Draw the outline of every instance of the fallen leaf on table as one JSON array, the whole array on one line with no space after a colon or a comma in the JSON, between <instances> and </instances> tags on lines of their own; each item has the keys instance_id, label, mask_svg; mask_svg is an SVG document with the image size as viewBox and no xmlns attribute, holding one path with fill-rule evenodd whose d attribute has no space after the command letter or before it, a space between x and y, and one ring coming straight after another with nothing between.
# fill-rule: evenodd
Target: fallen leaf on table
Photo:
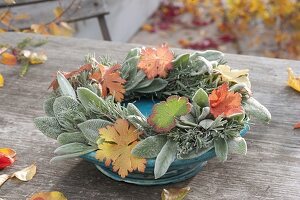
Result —
<instances>
[{"instance_id":1,"label":"fallen leaf on table","mask_svg":"<svg viewBox=\"0 0 300 200\"><path fill-rule=\"evenodd\" d=\"M13 164L15 160L11 157L2 153L0 153L0 170L5 168L11 165L12 165L12 162Z\"/></svg>"},{"instance_id":2,"label":"fallen leaf on table","mask_svg":"<svg viewBox=\"0 0 300 200\"><path fill-rule=\"evenodd\" d=\"M0 72L0 88L4 86L4 78Z\"/></svg>"},{"instance_id":3,"label":"fallen leaf on table","mask_svg":"<svg viewBox=\"0 0 300 200\"><path fill-rule=\"evenodd\" d=\"M143 70L147 76L148 79L152 79L156 77L156 76L163 77L163 78L167 76L169 70L173 69L172 63L173 57L174 59L174 55L173 53L166 44L162 44L160 47L156 48L148 48L142 49L141 54L140 60L138 64L138 68Z\"/></svg>"},{"instance_id":4,"label":"fallen leaf on table","mask_svg":"<svg viewBox=\"0 0 300 200\"><path fill-rule=\"evenodd\" d=\"M243 111L241 104L242 99L241 94L236 92L236 93L229 91L229 87L227 83L224 83L216 89L215 88L209 96L210 107L211 113L216 119L219 115L224 114L225 117L228 117L234 114L240 113L244 112Z\"/></svg>"},{"instance_id":5,"label":"fallen leaf on table","mask_svg":"<svg viewBox=\"0 0 300 200\"><path fill-rule=\"evenodd\" d=\"M104 128L99 129L99 133L101 138L105 140L103 143L99 144L99 149L96 153L96 159L103 161L105 160L105 165L108 166L112 163L113 171L117 172L124 179L128 174L128 172L132 172L133 170L137 170L143 173L145 169L146 159L136 157L131 154L132 149L138 144L138 139L140 134L134 126L128 123L128 121L123 119L117 119L114 125L109 125Z\"/></svg>"},{"instance_id":6,"label":"fallen leaf on table","mask_svg":"<svg viewBox=\"0 0 300 200\"><path fill-rule=\"evenodd\" d=\"M16 152L12 149L10 148L0 148L0 153L1 153L8 156L12 158L16 156Z\"/></svg>"},{"instance_id":7,"label":"fallen leaf on table","mask_svg":"<svg viewBox=\"0 0 300 200\"><path fill-rule=\"evenodd\" d=\"M300 129L300 122L299 122L294 125L294 129Z\"/></svg>"},{"instance_id":8,"label":"fallen leaf on table","mask_svg":"<svg viewBox=\"0 0 300 200\"><path fill-rule=\"evenodd\" d=\"M163 101L154 105L152 112L148 119L148 123L153 127L155 131L160 133L163 132L167 132L174 128L176 124L175 118L178 117L188 114L191 110L191 105L186 97L173 96L169 96L166 101Z\"/></svg>"},{"instance_id":9,"label":"fallen leaf on table","mask_svg":"<svg viewBox=\"0 0 300 200\"><path fill-rule=\"evenodd\" d=\"M28 181L32 179L36 173L37 168L35 164L34 164L30 165L30 166L23 169L12 174L11 178L15 177L20 180L23 181Z\"/></svg>"},{"instance_id":10,"label":"fallen leaf on table","mask_svg":"<svg viewBox=\"0 0 300 200\"><path fill-rule=\"evenodd\" d=\"M6 174L2 174L4 175L0 175L0 188L10 177L10 176Z\"/></svg>"},{"instance_id":11,"label":"fallen leaf on table","mask_svg":"<svg viewBox=\"0 0 300 200\"><path fill-rule=\"evenodd\" d=\"M288 86L289 86L299 92L300 92L300 76L298 77L295 76L291 68L288 68Z\"/></svg>"},{"instance_id":12,"label":"fallen leaf on table","mask_svg":"<svg viewBox=\"0 0 300 200\"><path fill-rule=\"evenodd\" d=\"M31 53L30 58L29 56L29 60L30 64L42 64L47 60L47 56L43 53Z\"/></svg>"},{"instance_id":13,"label":"fallen leaf on table","mask_svg":"<svg viewBox=\"0 0 300 200\"><path fill-rule=\"evenodd\" d=\"M15 57L14 55L10 53L5 52L0 56L2 56L0 61L2 64L9 65L16 65L17 61L16 55Z\"/></svg>"},{"instance_id":14,"label":"fallen leaf on table","mask_svg":"<svg viewBox=\"0 0 300 200\"><path fill-rule=\"evenodd\" d=\"M67 199L64 195L64 194L58 191L52 191L50 192L40 192L36 193L32 196L31 196L29 200L67 200Z\"/></svg>"},{"instance_id":15,"label":"fallen leaf on table","mask_svg":"<svg viewBox=\"0 0 300 200\"><path fill-rule=\"evenodd\" d=\"M121 78L120 76L120 72L118 70L122 66L118 65L115 65L111 67L107 68L103 65L99 65L99 70L93 73L90 77L90 78L95 80L98 81L99 87L101 91L102 96L105 97L109 94L113 95L115 99L119 102L123 100L125 91L124 86L124 82L125 84L126 80Z\"/></svg>"},{"instance_id":16,"label":"fallen leaf on table","mask_svg":"<svg viewBox=\"0 0 300 200\"><path fill-rule=\"evenodd\" d=\"M163 189L161 196L161 199L164 200L183 200L190 190L190 187L185 187L183 188L171 188L167 190L168 189Z\"/></svg>"}]
</instances>

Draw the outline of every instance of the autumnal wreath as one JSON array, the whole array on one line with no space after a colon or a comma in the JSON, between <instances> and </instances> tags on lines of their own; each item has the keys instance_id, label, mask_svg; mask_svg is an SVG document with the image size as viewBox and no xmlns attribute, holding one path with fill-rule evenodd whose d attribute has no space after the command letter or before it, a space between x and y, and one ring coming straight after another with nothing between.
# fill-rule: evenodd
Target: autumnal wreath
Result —
<instances>
[{"instance_id":1,"label":"autumnal wreath","mask_svg":"<svg viewBox=\"0 0 300 200\"><path fill-rule=\"evenodd\" d=\"M98 62L94 56L88 55L85 60L85 64L77 70L70 72L58 72L57 77L49 86L54 89L43 105L47 116L39 117L34 120L37 128L47 136L58 140L61 145L54 152L59 156L53 157L52 162L67 158L77 157L93 152L97 160L103 163L123 179L132 171L144 173L148 159L155 159L154 176L156 180L164 175L174 160L196 158L213 149L217 157L222 161L226 161L228 153L236 153L245 154L248 146L239 133L249 124L249 118L253 116L264 122L268 122L271 116L267 109L252 97L250 82L248 76L248 70L233 70L225 63L223 53L213 50L176 55L164 44L156 48L135 48L130 50L124 61L119 64L113 62L107 57L101 57Z\"/></svg>"}]
</instances>

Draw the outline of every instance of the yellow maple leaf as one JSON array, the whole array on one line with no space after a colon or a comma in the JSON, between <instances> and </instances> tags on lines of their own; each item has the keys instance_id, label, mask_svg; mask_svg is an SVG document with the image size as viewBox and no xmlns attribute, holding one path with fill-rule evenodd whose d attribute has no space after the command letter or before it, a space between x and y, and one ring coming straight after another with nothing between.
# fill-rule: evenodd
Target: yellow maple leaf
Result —
<instances>
[{"instance_id":1,"label":"yellow maple leaf","mask_svg":"<svg viewBox=\"0 0 300 200\"><path fill-rule=\"evenodd\" d=\"M248 73L249 71L248 69L240 70L234 69L236 70L231 70L231 68L227 65L221 65L217 66L216 70L220 72L221 74L222 81L225 81L237 83L243 83L249 88L247 89L251 89L251 85L250 81L248 77Z\"/></svg>"},{"instance_id":2,"label":"yellow maple leaf","mask_svg":"<svg viewBox=\"0 0 300 200\"><path fill-rule=\"evenodd\" d=\"M105 140L102 144L98 145L99 149L96 153L96 159L103 161L105 160L105 165L108 166L112 163L113 171L117 172L124 179L128 174L128 172L132 172L133 170L137 170L144 173L146 163L146 159L136 157L131 154L131 150L137 145L138 141L138 137L141 133L137 131L137 130L133 125L129 124L127 120L121 119L117 119L114 125L109 125L104 128L99 129L99 133L101 137Z\"/></svg>"},{"instance_id":3,"label":"yellow maple leaf","mask_svg":"<svg viewBox=\"0 0 300 200\"><path fill-rule=\"evenodd\" d=\"M298 77L295 76L291 68L288 68L288 86L289 86L299 92L300 92L300 76Z\"/></svg>"}]
</instances>

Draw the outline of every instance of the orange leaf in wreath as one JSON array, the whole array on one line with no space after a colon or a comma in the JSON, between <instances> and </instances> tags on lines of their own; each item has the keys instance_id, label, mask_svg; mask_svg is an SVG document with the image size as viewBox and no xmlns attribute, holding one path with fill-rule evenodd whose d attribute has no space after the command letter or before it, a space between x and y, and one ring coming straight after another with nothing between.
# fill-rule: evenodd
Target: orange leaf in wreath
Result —
<instances>
[{"instance_id":1,"label":"orange leaf in wreath","mask_svg":"<svg viewBox=\"0 0 300 200\"><path fill-rule=\"evenodd\" d=\"M226 117L228 117L234 114L243 112L243 110L241 106L241 95L238 93L236 93L228 91L229 87L227 83L224 83L218 88L212 91L213 92L209 95L210 109L211 114L216 118L220 115L222 114Z\"/></svg>"},{"instance_id":2,"label":"orange leaf in wreath","mask_svg":"<svg viewBox=\"0 0 300 200\"><path fill-rule=\"evenodd\" d=\"M92 69L92 68L91 64L87 64L82 66L78 69L70 72L63 72L63 76L64 75L66 79L68 79L75 75L77 75L86 70L88 71ZM48 89L53 88L53 90L56 90L58 87L59 86L58 83L57 79L55 78L51 83L49 87L48 88Z\"/></svg>"},{"instance_id":3,"label":"orange leaf in wreath","mask_svg":"<svg viewBox=\"0 0 300 200\"><path fill-rule=\"evenodd\" d=\"M93 73L90 77L90 78L95 80L98 81L100 90L102 91L102 96L105 97L109 94L113 95L117 102L118 101L122 101L124 97L125 89L123 84L127 81L120 77L120 73L121 72L117 71L121 66L122 65L115 65L111 67L107 68L106 69L104 65L99 65L99 70Z\"/></svg>"},{"instance_id":4,"label":"orange leaf in wreath","mask_svg":"<svg viewBox=\"0 0 300 200\"><path fill-rule=\"evenodd\" d=\"M132 149L138 144L138 138L141 133L137 131L137 130L133 125L129 124L127 120L121 119L117 119L114 125L109 125L104 128L99 129L100 137L105 140L102 144L98 145L99 149L96 153L96 159L103 161L105 160L105 165L108 166L112 163L113 170L119 174L124 179L128 174L128 172L132 172L133 170L137 170L143 173L145 169L146 159L136 157L131 154Z\"/></svg>"},{"instance_id":5,"label":"orange leaf in wreath","mask_svg":"<svg viewBox=\"0 0 300 200\"><path fill-rule=\"evenodd\" d=\"M1 60L0 60L2 64L9 65L16 65L17 61L16 55L15 57L14 55L10 53L4 52L2 55L2 56Z\"/></svg>"},{"instance_id":6,"label":"orange leaf in wreath","mask_svg":"<svg viewBox=\"0 0 300 200\"><path fill-rule=\"evenodd\" d=\"M166 44L164 44L157 48L148 48L142 49L141 54L140 60L138 64L139 69L142 69L145 73L146 74L148 79L152 79L156 77L156 76L163 77L163 78L167 76L169 70L173 69L172 62L174 56L173 52L170 50Z\"/></svg>"}]
</instances>

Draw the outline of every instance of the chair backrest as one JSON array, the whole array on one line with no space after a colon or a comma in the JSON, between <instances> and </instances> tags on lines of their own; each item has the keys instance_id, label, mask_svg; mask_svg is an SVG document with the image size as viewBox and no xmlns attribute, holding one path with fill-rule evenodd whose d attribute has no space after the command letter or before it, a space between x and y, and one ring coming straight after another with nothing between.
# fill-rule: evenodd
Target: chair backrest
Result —
<instances>
[{"instance_id":1,"label":"chair backrest","mask_svg":"<svg viewBox=\"0 0 300 200\"><path fill-rule=\"evenodd\" d=\"M104 0L51 0L17 0L16 3L8 6L1 1L0 6L0 14L4 12L9 8L11 13L18 14L28 14L30 18L29 19L13 20L11 21L11 25L20 29L25 29L29 28L33 24L44 24L50 22L55 18L53 12L54 9L59 6L65 11L60 19L66 22L74 22L106 15L108 12L106 8ZM6 26L0 23L0 28L8 29Z\"/></svg>"}]
</instances>

